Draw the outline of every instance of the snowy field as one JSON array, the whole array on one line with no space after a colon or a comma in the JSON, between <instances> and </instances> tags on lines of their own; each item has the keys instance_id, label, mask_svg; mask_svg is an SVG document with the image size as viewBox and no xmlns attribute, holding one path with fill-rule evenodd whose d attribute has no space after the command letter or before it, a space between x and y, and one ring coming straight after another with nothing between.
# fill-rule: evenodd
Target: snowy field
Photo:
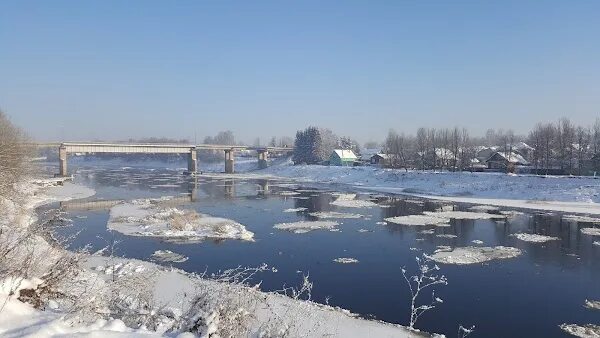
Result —
<instances>
[{"instance_id":1,"label":"snowy field","mask_svg":"<svg viewBox=\"0 0 600 338\"><path fill-rule=\"evenodd\" d=\"M325 183L339 185L344 185L353 190L365 190L389 193L398 193L462 203L469 203L518 208L592 214L596 215L600 214L600 179L591 177L547 176L517 175L498 173L471 173L467 172L455 173L450 172L410 171L369 167L342 167L311 165L301 165L295 166L288 162L255 172L258 174L292 179L303 183Z\"/></svg>"}]
</instances>

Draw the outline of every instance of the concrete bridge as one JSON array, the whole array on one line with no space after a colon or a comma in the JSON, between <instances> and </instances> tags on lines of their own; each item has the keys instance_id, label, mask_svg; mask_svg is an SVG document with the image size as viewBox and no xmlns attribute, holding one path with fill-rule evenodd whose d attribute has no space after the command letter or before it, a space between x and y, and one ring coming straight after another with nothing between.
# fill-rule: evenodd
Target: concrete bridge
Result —
<instances>
[{"instance_id":1,"label":"concrete bridge","mask_svg":"<svg viewBox=\"0 0 600 338\"><path fill-rule=\"evenodd\" d=\"M194 145L172 144L140 144L118 143L104 143L88 142L84 143L67 142L63 143L54 143L36 144L35 146L40 148L45 147L58 147L59 153L59 176L68 176L67 165L68 154L79 153L119 153L130 154L134 153L151 154L188 154L188 168L187 173L192 174L197 173L197 150L211 150L224 151L225 155L225 163L224 168L226 173L235 173L235 151L250 150L257 152L259 169L266 168L268 164L268 157L269 153L287 153L293 151L293 147L260 147L204 144Z\"/></svg>"}]
</instances>

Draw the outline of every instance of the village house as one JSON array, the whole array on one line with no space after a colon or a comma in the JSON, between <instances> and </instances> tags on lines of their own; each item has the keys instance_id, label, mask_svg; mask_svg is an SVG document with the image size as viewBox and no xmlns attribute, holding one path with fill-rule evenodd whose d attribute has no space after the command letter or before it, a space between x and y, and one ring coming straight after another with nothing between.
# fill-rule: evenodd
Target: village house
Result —
<instances>
[{"instance_id":1,"label":"village house","mask_svg":"<svg viewBox=\"0 0 600 338\"><path fill-rule=\"evenodd\" d=\"M390 156L387 154L382 153L378 153L371 156L370 160L370 164L374 165L383 166L388 166L391 164L390 161Z\"/></svg>"},{"instance_id":2,"label":"village house","mask_svg":"<svg viewBox=\"0 0 600 338\"><path fill-rule=\"evenodd\" d=\"M357 161L357 157L352 150L340 149L335 149L330 156L329 160L329 164L335 166L353 166L356 161Z\"/></svg>"},{"instance_id":3,"label":"village house","mask_svg":"<svg viewBox=\"0 0 600 338\"><path fill-rule=\"evenodd\" d=\"M503 170L514 171L515 167L520 166L528 166L530 163L521 155L516 152L511 152L497 151L490 156L486 161L488 169Z\"/></svg>"}]
</instances>

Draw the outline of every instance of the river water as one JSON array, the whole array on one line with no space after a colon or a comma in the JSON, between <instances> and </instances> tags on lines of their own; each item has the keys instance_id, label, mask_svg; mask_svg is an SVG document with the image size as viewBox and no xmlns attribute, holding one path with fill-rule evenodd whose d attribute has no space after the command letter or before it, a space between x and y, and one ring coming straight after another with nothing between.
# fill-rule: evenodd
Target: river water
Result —
<instances>
[{"instance_id":1,"label":"river water","mask_svg":"<svg viewBox=\"0 0 600 338\"><path fill-rule=\"evenodd\" d=\"M88 246L92 252L114 242L116 255L150 261L155 250L170 250L190 258L182 263L160 263L192 272L212 272L239 266L257 266L266 263L278 270L259 275L263 290L278 290L285 286L298 285L306 273L314 283L312 300L347 309L364 317L408 325L410 293L400 270L404 267L410 272L416 270L415 257L434 252L440 246L460 247L474 245L472 241L482 241L485 246L512 246L522 250L523 254L515 258L470 265L440 265L440 272L447 276L448 285L435 287L436 295L445 301L424 315L415 326L423 330L456 337L458 325L476 326L475 337L567 337L558 327L561 323L600 323L600 312L587 309L583 306L585 299L600 299L600 247L592 243L600 238L584 235L578 229L594 224L564 220L560 214L528 212L513 215L504 219L451 220L449 227L382 224L385 218L439 210L467 210L467 206L376 193L358 192L356 199L376 202L375 206L364 208L340 207L330 204L343 193L353 193L339 186L297 184L283 179L274 180L201 176L196 179L183 175L176 162L170 169L159 163L127 167L99 161L78 163L69 169L75 170L75 181L93 188L98 193L87 201L122 200L175 196L182 200L178 208L235 220L254 233L255 241L225 240L208 240L193 243L127 235L107 230L110 208L71 205L67 211L74 225L57 228L56 233L63 236L76 235L71 244L72 249ZM361 214L357 219L338 219L340 231L318 230L300 234L272 228L277 223L317 219L308 213L320 211ZM540 244L521 241L510 235L521 232L558 236L560 240ZM353 264L339 264L332 260L341 257L355 258L360 262ZM292 208L307 208L298 212L283 212ZM422 301L429 301L430 293L426 291ZM434 234L422 234L425 229L432 229Z\"/></svg>"}]
</instances>

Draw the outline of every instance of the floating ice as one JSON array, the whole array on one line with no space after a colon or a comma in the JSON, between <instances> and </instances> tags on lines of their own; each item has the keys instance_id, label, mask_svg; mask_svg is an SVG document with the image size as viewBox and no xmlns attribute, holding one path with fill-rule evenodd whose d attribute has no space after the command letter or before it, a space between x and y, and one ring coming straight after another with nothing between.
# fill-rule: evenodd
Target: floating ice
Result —
<instances>
[{"instance_id":1,"label":"floating ice","mask_svg":"<svg viewBox=\"0 0 600 338\"><path fill-rule=\"evenodd\" d=\"M593 245L600 246L600 241L595 241L594 240Z\"/></svg>"},{"instance_id":2,"label":"floating ice","mask_svg":"<svg viewBox=\"0 0 600 338\"><path fill-rule=\"evenodd\" d=\"M457 238L458 236L451 234L439 234L437 235L436 236L436 237L441 238Z\"/></svg>"},{"instance_id":3,"label":"floating ice","mask_svg":"<svg viewBox=\"0 0 600 338\"><path fill-rule=\"evenodd\" d=\"M470 211L478 212L482 212L497 211L499 208L495 206L483 205L477 205L469 208Z\"/></svg>"},{"instance_id":4,"label":"floating ice","mask_svg":"<svg viewBox=\"0 0 600 338\"><path fill-rule=\"evenodd\" d=\"M289 191L282 191L278 193L280 194L278 195L285 196L296 196L301 194L299 192Z\"/></svg>"},{"instance_id":5,"label":"floating ice","mask_svg":"<svg viewBox=\"0 0 600 338\"><path fill-rule=\"evenodd\" d=\"M179 263L184 262L188 260L188 257L185 256L171 251L169 250L157 250L152 254L152 258L157 261L162 262L172 262Z\"/></svg>"},{"instance_id":6,"label":"floating ice","mask_svg":"<svg viewBox=\"0 0 600 338\"><path fill-rule=\"evenodd\" d=\"M437 246L435 251L434 252L434 253L443 252L447 252L452 251L452 247L451 246L441 245L439 246Z\"/></svg>"},{"instance_id":7,"label":"floating ice","mask_svg":"<svg viewBox=\"0 0 600 338\"><path fill-rule=\"evenodd\" d=\"M511 236L515 237L520 240L527 242L536 243L544 243L550 241L559 240L559 238L550 236L536 234L520 233L516 233L511 235Z\"/></svg>"},{"instance_id":8,"label":"floating ice","mask_svg":"<svg viewBox=\"0 0 600 338\"><path fill-rule=\"evenodd\" d=\"M592 324L587 324L582 326L575 324L566 324L566 323L559 326L562 330L574 336L582 338L596 338L600 337L600 326Z\"/></svg>"},{"instance_id":9,"label":"floating ice","mask_svg":"<svg viewBox=\"0 0 600 338\"><path fill-rule=\"evenodd\" d=\"M335 258L337 259L333 259L333 263L334 262L342 264L347 264L356 263L360 262L357 259L353 258Z\"/></svg>"},{"instance_id":10,"label":"floating ice","mask_svg":"<svg viewBox=\"0 0 600 338\"><path fill-rule=\"evenodd\" d=\"M586 299L585 301L585 305L584 305L586 308L596 310L600 310L600 301L596 301L592 300L592 301Z\"/></svg>"},{"instance_id":11,"label":"floating ice","mask_svg":"<svg viewBox=\"0 0 600 338\"><path fill-rule=\"evenodd\" d=\"M452 219L501 219L506 217L503 215L486 213L484 212L476 212L454 211L449 211L431 212L425 211L424 214L426 215L443 218Z\"/></svg>"},{"instance_id":12,"label":"floating ice","mask_svg":"<svg viewBox=\"0 0 600 338\"><path fill-rule=\"evenodd\" d=\"M313 212L308 214L312 216L323 219L355 219L363 217L363 215L350 213L346 213L330 211L331 212Z\"/></svg>"},{"instance_id":13,"label":"floating ice","mask_svg":"<svg viewBox=\"0 0 600 338\"><path fill-rule=\"evenodd\" d=\"M408 215L406 216L400 216L385 218L386 221L392 223L404 225L424 226L427 225L437 225L447 223L451 220L446 218L428 215Z\"/></svg>"},{"instance_id":14,"label":"floating ice","mask_svg":"<svg viewBox=\"0 0 600 338\"><path fill-rule=\"evenodd\" d=\"M521 254L521 250L511 247L498 246L496 247L474 247L470 246L468 247L462 247L456 248L451 251L437 251L430 257L435 261L439 263L462 265L480 263L497 259L505 259L517 257Z\"/></svg>"},{"instance_id":15,"label":"floating ice","mask_svg":"<svg viewBox=\"0 0 600 338\"><path fill-rule=\"evenodd\" d=\"M135 200L115 206L111 209L108 224L108 228L127 235L169 238L186 241L196 241L208 238L217 239L236 239L252 241L254 234L246 229L243 225L229 219L200 214L193 210L182 210L175 208L163 207L159 204L165 200Z\"/></svg>"},{"instance_id":16,"label":"floating ice","mask_svg":"<svg viewBox=\"0 0 600 338\"><path fill-rule=\"evenodd\" d=\"M473 240L472 243L477 245L481 245L485 243L484 242L480 240Z\"/></svg>"},{"instance_id":17,"label":"floating ice","mask_svg":"<svg viewBox=\"0 0 600 338\"><path fill-rule=\"evenodd\" d=\"M298 212L306 211L308 209L303 207L299 207L297 208L291 208L283 210L283 212L289 213Z\"/></svg>"},{"instance_id":18,"label":"floating ice","mask_svg":"<svg viewBox=\"0 0 600 338\"><path fill-rule=\"evenodd\" d=\"M431 229L426 229L428 230L423 230L418 233L423 234L430 235L435 233L435 230Z\"/></svg>"},{"instance_id":19,"label":"floating ice","mask_svg":"<svg viewBox=\"0 0 600 338\"><path fill-rule=\"evenodd\" d=\"M600 236L600 228L584 228L580 229L581 233L592 236Z\"/></svg>"},{"instance_id":20,"label":"floating ice","mask_svg":"<svg viewBox=\"0 0 600 338\"><path fill-rule=\"evenodd\" d=\"M587 216L573 215L565 215L564 217L563 215L563 220L571 221L574 222L593 223L600 223L600 218Z\"/></svg>"},{"instance_id":21,"label":"floating ice","mask_svg":"<svg viewBox=\"0 0 600 338\"><path fill-rule=\"evenodd\" d=\"M365 200L338 200L331 202L332 203L330 204L341 207L354 208L367 208L377 206L377 204L371 201Z\"/></svg>"},{"instance_id":22,"label":"floating ice","mask_svg":"<svg viewBox=\"0 0 600 338\"><path fill-rule=\"evenodd\" d=\"M337 228L340 223L333 221L300 221L296 222L286 223L281 223L274 225L274 228L282 230L286 230L295 233L305 233L314 230L329 230Z\"/></svg>"}]
</instances>

